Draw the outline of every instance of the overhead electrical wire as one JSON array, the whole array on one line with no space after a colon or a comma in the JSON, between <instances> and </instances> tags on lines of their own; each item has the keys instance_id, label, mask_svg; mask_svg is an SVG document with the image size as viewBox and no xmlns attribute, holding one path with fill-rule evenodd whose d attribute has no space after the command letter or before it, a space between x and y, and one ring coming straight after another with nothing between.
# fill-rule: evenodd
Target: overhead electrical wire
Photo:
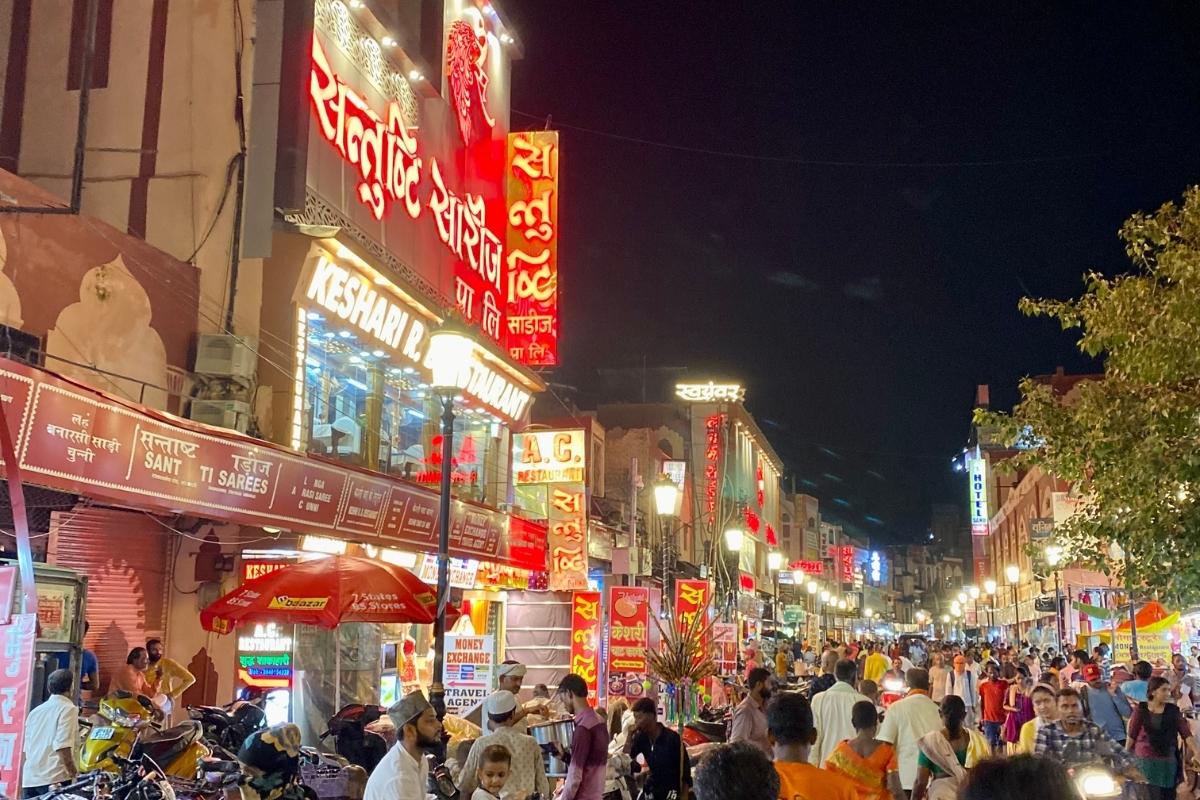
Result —
<instances>
[{"instance_id":1,"label":"overhead electrical wire","mask_svg":"<svg viewBox=\"0 0 1200 800\"><path fill-rule=\"evenodd\" d=\"M552 126L614 140L700 155L770 163L791 164L805 166L845 168L904 168L909 169L971 167L990 167L1029 164L1040 164L1090 159L1103 157L1106 153L1098 151L993 159L946 161L914 161L823 159L814 159L789 156L778 156L712 149L646 139L584 126L554 121ZM512 109L511 113L533 120L548 121L552 118L548 115L539 115Z\"/></svg>"}]
</instances>

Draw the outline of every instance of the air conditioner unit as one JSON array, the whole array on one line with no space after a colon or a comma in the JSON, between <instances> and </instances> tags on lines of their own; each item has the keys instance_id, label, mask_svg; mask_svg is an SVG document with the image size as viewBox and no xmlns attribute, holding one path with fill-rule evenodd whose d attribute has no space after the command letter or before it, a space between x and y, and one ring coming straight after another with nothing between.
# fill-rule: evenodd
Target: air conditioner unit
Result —
<instances>
[{"instance_id":1,"label":"air conditioner unit","mask_svg":"<svg viewBox=\"0 0 1200 800\"><path fill-rule=\"evenodd\" d=\"M219 334L202 334L198 336L196 357L194 370L197 374L211 376L229 376L250 379L255 375L257 363L257 341L253 338Z\"/></svg>"},{"instance_id":2,"label":"air conditioner unit","mask_svg":"<svg viewBox=\"0 0 1200 800\"><path fill-rule=\"evenodd\" d=\"M189 419L208 425L236 430L243 433L247 433L250 417L250 404L243 401L219 400L200 400L192 399L190 407Z\"/></svg>"}]
</instances>

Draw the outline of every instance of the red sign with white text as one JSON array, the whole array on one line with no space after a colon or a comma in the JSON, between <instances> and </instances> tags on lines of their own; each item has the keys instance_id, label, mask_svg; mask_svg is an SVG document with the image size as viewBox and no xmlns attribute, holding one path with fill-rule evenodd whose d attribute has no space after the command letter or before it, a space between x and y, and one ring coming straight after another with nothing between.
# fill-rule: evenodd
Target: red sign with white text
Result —
<instances>
[{"instance_id":1,"label":"red sign with white text","mask_svg":"<svg viewBox=\"0 0 1200 800\"><path fill-rule=\"evenodd\" d=\"M841 546L839 549L839 566L840 578L842 583L853 583L855 574L854 563L854 548L851 546Z\"/></svg>"},{"instance_id":2,"label":"red sign with white text","mask_svg":"<svg viewBox=\"0 0 1200 800\"><path fill-rule=\"evenodd\" d=\"M680 630L687 630L691 625L697 614L702 612L709 605L711 598L711 584L706 580L677 580L675 586L675 616Z\"/></svg>"},{"instance_id":3,"label":"red sign with white text","mask_svg":"<svg viewBox=\"0 0 1200 800\"><path fill-rule=\"evenodd\" d=\"M559 223L558 206L559 184L559 150L558 133L554 131L528 131L508 134L506 190L508 207L506 236L508 276L507 345L510 356L520 363L532 366L555 366L558 362L558 339L559 319L557 290Z\"/></svg>"},{"instance_id":4,"label":"red sign with white text","mask_svg":"<svg viewBox=\"0 0 1200 800\"><path fill-rule=\"evenodd\" d=\"M647 671L646 654L649 642L649 589L644 587L612 587L609 591L609 635L608 666L609 674L626 672L643 673Z\"/></svg>"},{"instance_id":5,"label":"red sign with white text","mask_svg":"<svg viewBox=\"0 0 1200 800\"><path fill-rule=\"evenodd\" d=\"M714 526L719 499L720 466L722 447L722 434L726 416L722 414L713 414L705 419L704 492L704 510L707 522L710 527Z\"/></svg>"},{"instance_id":6,"label":"red sign with white text","mask_svg":"<svg viewBox=\"0 0 1200 800\"><path fill-rule=\"evenodd\" d=\"M790 563L789 568L793 570L799 570L810 576L819 576L824 574L824 563L821 561L799 560Z\"/></svg>"},{"instance_id":7,"label":"red sign with white text","mask_svg":"<svg viewBox=\"0 0 1200 800\"><path fill-rule=\"evenodd\" d=\"M37 625L37 614L16 614L8 624L0 625L0 641L3 645L4 658L0 670L0 797L19 797L20 789L24 730L29 707L33 665L33 656Z\"/></svg>"},{"instance_id":8,"label":"red sign with white text","mask_svg":"<svg viewBox=\"0 0 1200 800\"><path fill-rule=\"evenodd\" d=\"M589 698L594 700L598 689L601 624L601 592L573 592L572 599L570 672L579 675L588 684Z\"/></svg>"},{"instance_id":9,"label":"red sign with white text","mask_svg":"<svg viewBox=\"0 0 1200 800\"><path fill-rule=\"evenodd\" d=\"M185 511L222 520L287 527L307 534L352 536L369 544L428 552L436 550L438 494L386 476L362 472L300 455L239 434L207 427L115 399L33 367L0 358L0 395L24 473L32 483L162 511ZM546 570L546 530L540 524L457 500L452 505L450 551L452 556L492 561L532 570Z\"/></svg>"}]
</instances>

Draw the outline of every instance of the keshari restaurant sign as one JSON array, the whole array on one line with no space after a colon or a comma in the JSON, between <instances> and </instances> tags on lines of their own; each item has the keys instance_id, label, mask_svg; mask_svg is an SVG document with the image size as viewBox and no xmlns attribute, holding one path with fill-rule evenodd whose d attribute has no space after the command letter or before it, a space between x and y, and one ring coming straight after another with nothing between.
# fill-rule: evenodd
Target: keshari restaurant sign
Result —
<instances>
[{"instance_id":1,"label":"keshari restaurant sign","mask_svg":"<svg viewBox=\"0 0 1200 800\"><path fill-rule=\"evenodd\" d=\"M174 513L186 512L244 523L283 526L305 533L351 536L379 546L421 550L436 550L438 494L390 477L357 471L301 455L231 432L218 431L155 411L123 403L39 369L0 358L0 400L19 455L20 467L31 482L71 492L87 492L118 502ZM546 529L540 525L481 506L454 501L449 546L454 556L487 560L532 570L546 570Z\"/></svg>"}]
</instances>

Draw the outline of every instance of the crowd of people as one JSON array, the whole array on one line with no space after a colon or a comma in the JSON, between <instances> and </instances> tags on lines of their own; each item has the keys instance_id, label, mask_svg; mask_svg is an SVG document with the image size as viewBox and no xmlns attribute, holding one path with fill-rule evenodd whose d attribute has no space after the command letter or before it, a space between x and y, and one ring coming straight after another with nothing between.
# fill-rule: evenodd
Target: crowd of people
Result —
<instances>
[{"instance_id":1,"label":"crowd of people","mask_svg":"<svg viewBox=\"0 0 1200 800\"><path fill-rule=\"evenodd\" d=\"M734 711L728 752L707 757L697 770L697 793L701 800L721 800L735 788L721 786L721 774L765 769L763 759L773 761L780 783L772 796L791 800L854 797L864 800L933 800L1013 796L1006 787L1019 786L1026 798L1077 798L1066 777L1084 767L1101 766L1118 782L1134 782L1150 798L1174 798L1180 784L1196 785L1200 766L1195 733L1195 689L1200 668L1195 647L1190 657L1176 653L1169 664L1114 664L1106 646L1063 654L1025 646L943 644L921 653L918 667L895 644L826 642L818 655L806 644L788 661L792 675L806 671L807 690L787 691L780 673L753 666L746 675L747 695ZM893 686L897 677L904 682L901 699L881 702L879 686ZM739 800L769 800L767 790L753 799L739 793Z\"/></svg>"}]
</instances>

